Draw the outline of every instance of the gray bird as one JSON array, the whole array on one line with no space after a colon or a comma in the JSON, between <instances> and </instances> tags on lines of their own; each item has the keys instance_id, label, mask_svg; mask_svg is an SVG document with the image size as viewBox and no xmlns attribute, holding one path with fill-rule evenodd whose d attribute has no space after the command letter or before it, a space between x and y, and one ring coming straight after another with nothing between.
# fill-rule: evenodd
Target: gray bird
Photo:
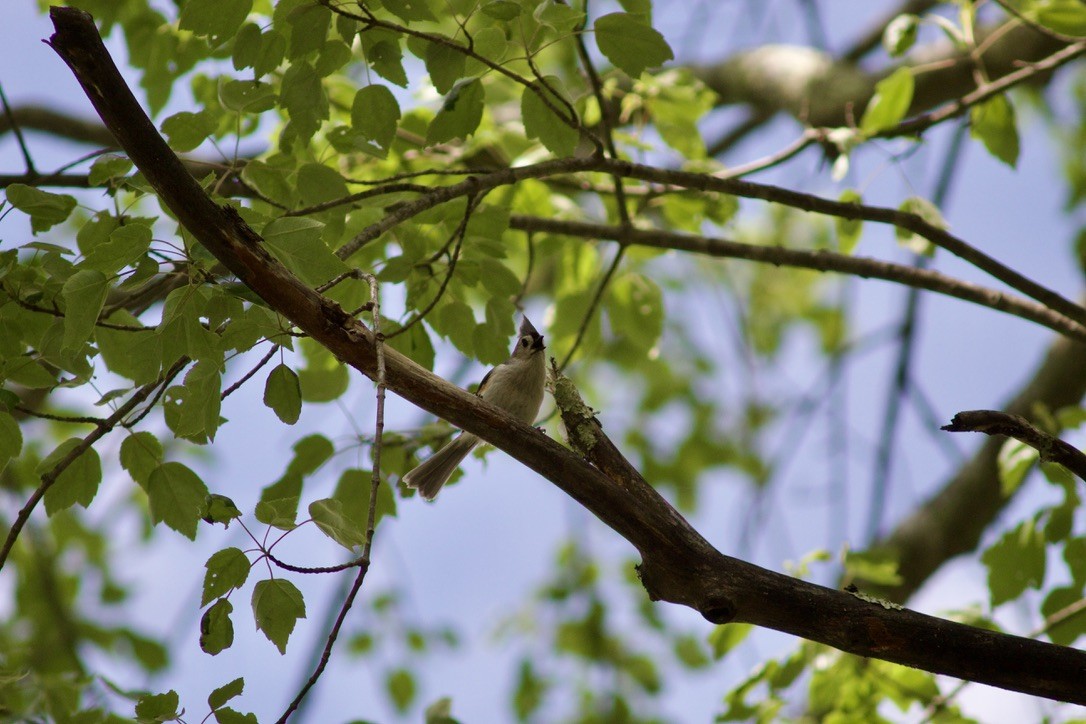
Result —
<instances>
[{"instance_id":1,"label":"gray bird","mask_svg":"<svg viewBox=\"0 0 1086 724\"><path fill-rule=\"evenodd\" d=\"M508 360L489 371L480 384L477 393L483 399L529 424L535 421L543 399L546 374L543 336L538 333L526 317L522 320L517 341ZM478 437L466 432L462 433L425 461L403 476L402 480L409 487L416 488L423 498L432 501L465 457L481 442Z\"/></svg>"}]
</instances>

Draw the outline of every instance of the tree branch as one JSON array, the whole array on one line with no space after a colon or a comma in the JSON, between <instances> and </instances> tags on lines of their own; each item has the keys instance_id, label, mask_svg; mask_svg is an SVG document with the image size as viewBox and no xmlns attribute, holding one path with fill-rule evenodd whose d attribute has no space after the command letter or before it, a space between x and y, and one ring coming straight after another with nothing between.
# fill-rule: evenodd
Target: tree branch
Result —
<instances>
[{"instance_id":1,"label":"tree branch","mask_svg":"<svg viewBox=\"0 0 1086 724\"><path fill-rule=\"evenodd\" d=\"M512 215L509 227L530 232L546 232L570 236L613 240L625 244L677 250L724 258L734 258L770 264L844 273L866 278L876 278L946 295L1010 314L1050 328L1070 338L1086 342L1086 327L1035 302L953 278L932 270L892 263L870 258L836 253L826 250L804 250L748 244L723 239L660 230L632 229L626 230L616 226L548 218Z\"/></svg>"},{"instance_id":2,"label":"tree branch","mask_svg":"<svg viewBox=\"0 0 1086 724\"><path fill-rule=\"evenodd\" d=\"M942 430L952 432L980 432L985 434L1011 437L1037 450L1042 463L1050 462L1061 464L1081 479L1086 481L1086 455L1070 444L1044 431L1032 424L1022 416L993 410L974 410L960 412L954 415L950 424L943 426Z\"/></svg>"},{"instance_id":3,"label":"tree branch","mask_svg":"<svg viewBox=\"0 0 1086 724\"><path fill-rule=\"evenodd\" d=\"M650 597L692 607L712 622L745 621L802 636L847 651L1060 700L1086 703L1086 693L1081 684L1086 652L996 633L872 603L855 596L781 575L720 554L617 454L590 414L571 402L570 384L563 383L558 399L573 440L594 465L505 412L431 374L391 348L383 350L387 388L415 404L492 443L553 482L637 548L643 558L640 574ZM263 248L261 240L230 207L217 207L190 176L154 128L115 68L88 14L75 9L54 7L50 10L56 30L49 43L70 66L96 109L165 203L194 237L266 302L339 357L373 379L378 377L378 338L332 302L302 284Z\"/></svg>"}]
</instances>

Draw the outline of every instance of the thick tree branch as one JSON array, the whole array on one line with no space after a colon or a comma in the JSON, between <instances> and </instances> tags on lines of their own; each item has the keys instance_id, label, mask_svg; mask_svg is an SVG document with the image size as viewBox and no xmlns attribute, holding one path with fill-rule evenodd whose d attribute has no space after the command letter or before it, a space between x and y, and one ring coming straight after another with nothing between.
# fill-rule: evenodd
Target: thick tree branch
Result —
<instances>
[{"instance_id":1,"label":"thick tree branch","mask_svg":"<svg viewBox=\"0 0 1086 724\"><path fill-rule=\"evenodd\" d=\"M572 440L595 462L593 466L561 445L477 397L447 383L390 349L384 351L388 389L492 443L553 482L636 547L644 560L640 570L645 587L655 599L691 606L712 622L744 621L789 632L848 651L1061 700L1086 703L1081 681L1086 670L1086 652L995 633L873 603L845 593L776 574L719 553L614 451L592 418L575 405L563 404ZM164 202L193 236L266 302L345 361L372 378L378 377L377 340L372 332L297 279L264 250L260 239L230 207L219 207L200 189L150 123L114 66L88 14L78 10L53 7L51 13L57 31L50 43L71 67L94 106ZM570 401L569 390L555 396Z\"/></svg>"},{"instance_id":2,"label":"thick tree branch","mask_svg":"<svg viewBox=\"0 0 1086 724\"><path fill-rule=\"evenodd\" d=\"M915 74L915 89L909 115L916 115L961 97L976 88L975 68L978 62L983 65L990 79L997 80L1020 69L1023 65L1037 62L1062 49L1067 44L1012 19L978 33L977 42L982 48L988 39L995 37L977 57L946 42L916 52L904 62L869 74L848 60L837 61L825 53L803 46L769 45L746 51L720 63L692 68L696 75L717 93L721 104L744 104L764 115L784 112L811 126L822 127L846 126L860 114L874 94L875 84L902 65L924 69Z\"/></svg>"}]
</instances>

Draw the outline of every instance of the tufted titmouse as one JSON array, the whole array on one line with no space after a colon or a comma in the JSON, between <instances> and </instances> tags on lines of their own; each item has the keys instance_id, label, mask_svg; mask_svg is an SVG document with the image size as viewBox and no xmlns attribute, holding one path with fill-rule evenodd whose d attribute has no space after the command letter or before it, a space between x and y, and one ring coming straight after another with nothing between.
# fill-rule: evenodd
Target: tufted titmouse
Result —
<instances>
[{"instance_id":1,"label":"tufted titmouse","mask_svg":"<svg viewBox=\"0 0 1086 724\"><path fill-rule=\"evenodd\" d=\"M535 420L543 399L546 373L543 336L538 333L526 316L522 321L516 344L509 359L491 370L480 383L477 394L485 400L529 424ZM417 489L424 499L433 500L441 488L463 460L480 441L479 437L463 431L459 436L401 478L406 485Z\"/></svg>"}]
</instances>

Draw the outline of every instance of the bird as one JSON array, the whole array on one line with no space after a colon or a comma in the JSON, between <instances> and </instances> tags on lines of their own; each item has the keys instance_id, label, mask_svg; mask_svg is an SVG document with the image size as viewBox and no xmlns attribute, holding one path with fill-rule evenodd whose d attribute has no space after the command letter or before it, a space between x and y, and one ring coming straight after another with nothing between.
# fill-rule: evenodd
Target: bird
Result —
<instances>
[{"instance_id":1,"label":"bird","mask_svg":"<svg viewBox=\"0 0 1086 724\"><path fill-rule=\"evenodd\" d=\"M476 393L481 398L529 424L535 421L542 403L546 376L544 339L525 316L520 326L518 337L509 359L490 370L482 380ZM404 475L402 481L406 486L417 489L423 498L432 501L466 456L481 442L480 438L463 430L459 435L426 460Z\"/></svg>"}]
</instances>

